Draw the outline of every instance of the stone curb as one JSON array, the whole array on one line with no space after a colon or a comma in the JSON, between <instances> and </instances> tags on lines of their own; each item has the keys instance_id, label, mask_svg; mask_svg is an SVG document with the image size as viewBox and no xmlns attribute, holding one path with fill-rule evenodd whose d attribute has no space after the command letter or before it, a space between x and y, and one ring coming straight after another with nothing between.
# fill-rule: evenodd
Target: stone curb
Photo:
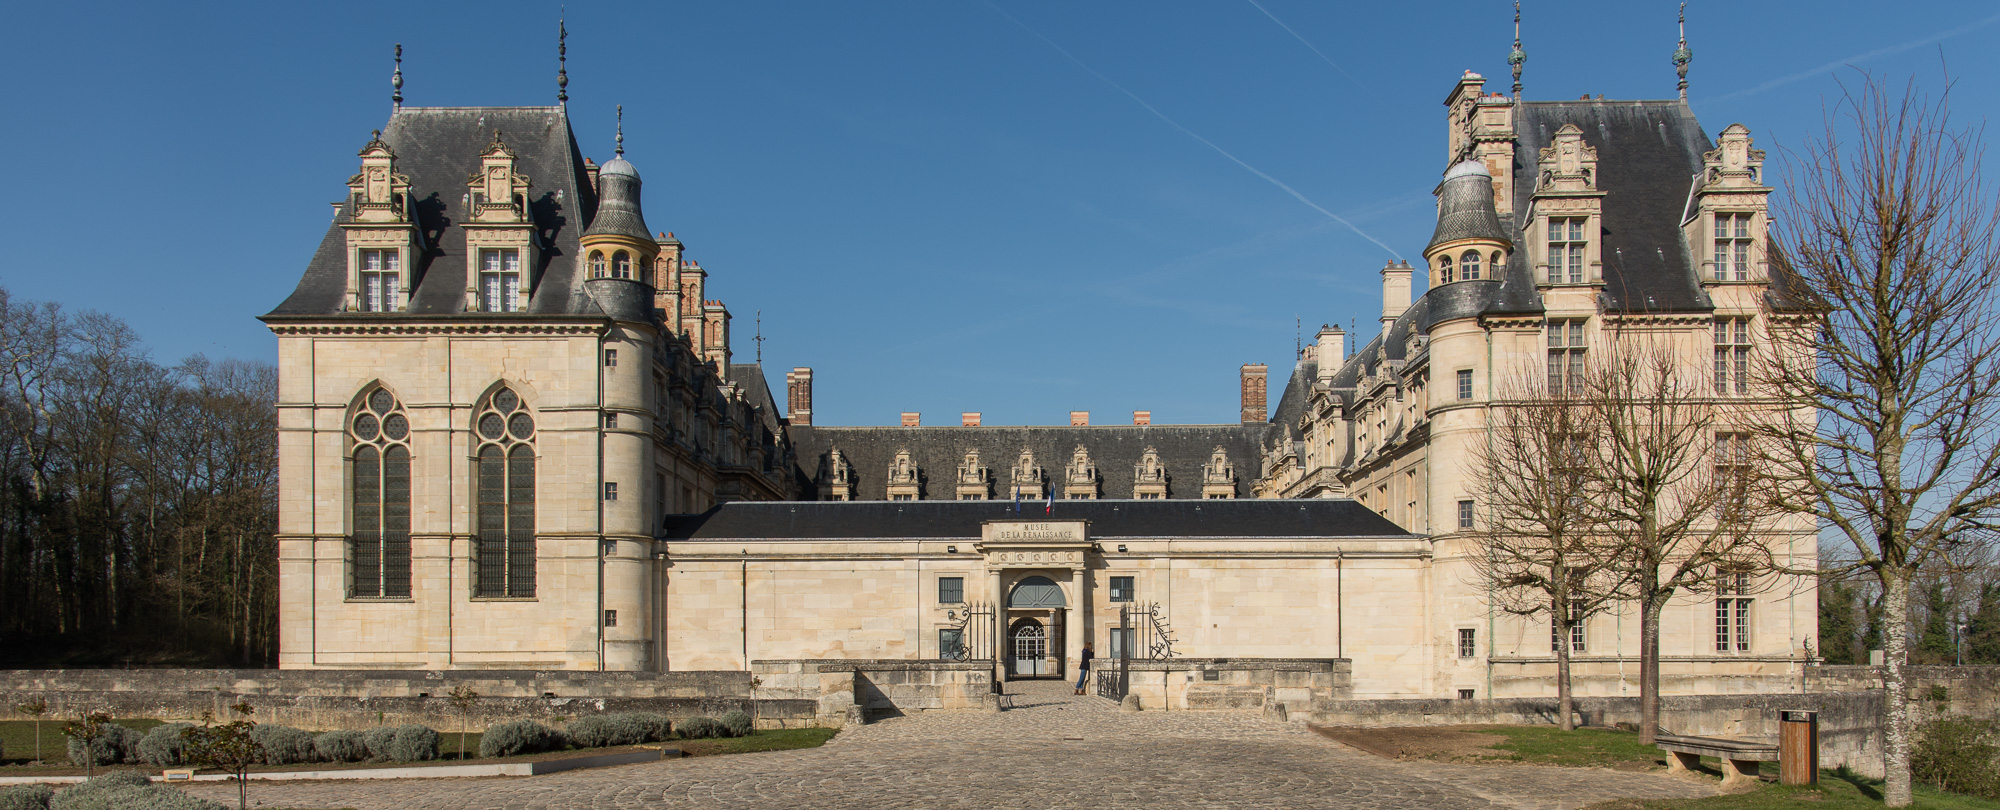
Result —
<instances>
[{"instance_id":1,"label":"stone curb","mask_svg":"<svg viewBox=\"0 0 2000 810\"><path fill-rule=\"evenodd\" d=\"M645 750L613 753L554 760L484 765L461 765L307 771L286 771L251 773L247 778L252 781L415 779L542 775L577 769L596 768L680 758L683 751L673 748L653 748ZM86 776L0 777L0 785L33 784L74 784L84 782ZM192 782L230 781L234 777L226 774L203 774L194 776ZM166 781L161 777L152 776L154 782Z\"/></svg>"}]
</instances>

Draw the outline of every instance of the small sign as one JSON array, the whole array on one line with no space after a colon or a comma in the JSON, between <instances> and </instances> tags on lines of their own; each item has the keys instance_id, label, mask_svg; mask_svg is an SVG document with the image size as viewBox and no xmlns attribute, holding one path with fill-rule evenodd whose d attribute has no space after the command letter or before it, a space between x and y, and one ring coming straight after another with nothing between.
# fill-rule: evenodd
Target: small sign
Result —
<instances>
[{"instance_id":1,"label":"small sign","mask_svg":"<svg viewBox=\"0 0 2000 810\"><path fill-rule=\"evenodd\" d=\"M1813 722L1817 711L1799 710L1780 710L1781 722L1796 723L1808 723Z\"/></svg>"},{"instance_id":2,"label":"small sign","mask_svg":"<svg viewBox=\"0 0 2000 810\"><path fill-rule=\"evenodd\" d=\"M195 773L195 769L168 769L162 771L162 781L167 782L182 782L191 781Z\"/></svg>"}]
</instances>

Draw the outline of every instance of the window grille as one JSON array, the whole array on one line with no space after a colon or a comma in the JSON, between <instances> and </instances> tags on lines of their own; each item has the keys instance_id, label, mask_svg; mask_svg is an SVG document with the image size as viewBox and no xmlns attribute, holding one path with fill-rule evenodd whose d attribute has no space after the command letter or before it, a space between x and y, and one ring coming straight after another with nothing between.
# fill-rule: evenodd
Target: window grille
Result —
<instances>
[{"instance_id":1,"label":"window grille","mask_svg":"<svg viewBox=\"0 0 2000 810\"><path fill-rule=\"evenodd\" d=\"M942 604L958 604L964 602L964 579L960 577L939 577L938 582L938 602Z\"/></svg>"},{"instance_id":2,"label":"window grille","mask_svg":"<svg viewBox=\"0 0 2000 810\"><path fill-rule=\"evenodd\" d=\"M359 251L359 303L361 311L374 312L389 312L397 310L400 303L398 292L400 284L400 251L396 249L364 249Z\"/></svg>"},{"instance_id":3,"label":"window grille","mask_svg":"<svg viewBox=\"0 0 2000 810\"><path fill-rule=\"evenodd\" d=\"M350 436L354 443L352 475L351 597L402 598L411 596L411 562L410 529L411 502L410 427L402 406L387 389L375 388L362 398L360 407L350 421Z\"/></svg>"},{"instance_id":4,"label":"window grille","mask_svg":"<svg viewBox=\"0 0 2000 810\"><path fill-rule=\"evenodd\" d=\"M1110 579L1109 602L1134 602L1134 576L1112 576Z\"/></svg>"},{"instance_id":5,"label":"window grille","mask_svg":"<svg viewBox=\"0 0 2000 810\"><path fill-rule=\"evenodd\" d=\"M1584 378L1586 342L1585 327L1587 320L1550 320L1546 322L1545 332L1548 354L1547 368L1548 376L1548 394L1555 395L1563 393L1576 394L1581 392Z\"/></svg>"},{"instance_id":6,"label":"window grille","mask_svg":"<svg viewBox=\"0 0 2000 810\"><path fill-rule=\"evenodd\" d=\"M1714 278L1719 281L1748 281L1751 250L1751 213L1717 213L1714 219Z\"/></svg>"},{"instance_id":7,"label":"window grille","mask_svg":"<svg viewBox=\"0 0 2000 810\"><path fill-rule=\"evenodd\" d=\"M1721 318L1714 321L1713 330L1715 349L1715 389L1717 394L1749 394L1749 366L1751 342L1749 318Z\"/></svg>"},{"instance_id":8,"label":"window grille","mask_svg":"<svg viewBox=\"0 0 2000 810\"><path fill-rule=\"evenodd\" d=\"M514 249L482 249L480 253L479 285L481 310L487 312L515 312L522 310L521 291L520 252Z\"/></svg>"},{"instance_id":9,"label":"window grille","mask_svg":"<svg viewBox=\"0 0 2000 810\"><path fill-rule=\"evenodd\" d=\"M1549 245L1548 250L1549 282L1578 284L1585 282L1584 261L1587 242L1585 235L1586 218L1553 218L1549 220Z\"/></svg>"},{"instance_id":10,"label":"window grille","mask_svg":"<svg viewBox=\"0 0 2000 810\"><path fill-rule=\"evenodd\" d=\"M536 460L534 452L534 419L516 393L503 386L488 398L475 422L474 439L480 443L476 455L478 508L476 530L476 596L526 598L535 596L536 567L535 514L536 490Z\"/></svg>"},{"instance_id":11,"label":"window grille","mask_svg":"<svg viewBox=\"0 0 2000 810\"><path fill-rule=\"evenodd\" d=\"M1477 653L1476 642L1476 630L1471 628L1460 628L1458 632L1458 658L1475 658Z\"/></svg>"}]
</instances>

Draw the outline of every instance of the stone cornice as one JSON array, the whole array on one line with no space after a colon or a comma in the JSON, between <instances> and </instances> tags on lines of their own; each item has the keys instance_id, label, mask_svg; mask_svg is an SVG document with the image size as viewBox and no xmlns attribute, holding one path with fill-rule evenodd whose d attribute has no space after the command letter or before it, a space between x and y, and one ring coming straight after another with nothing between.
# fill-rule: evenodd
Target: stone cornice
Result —
<instances>
[{"instance_id":1,"label":"stone cornice","mask_svg":"<svg viewBox=\"0 0 2000 810\"><path fill-rule=\"evenodd\" d=\"M469 334L602 335L609 327L609 320L580 320L573 316L530 316L474 320L461 316L391 316L329 320L268 316L263 319L274 334L281 336L317 335L371 335L394 334L421 335Z\"/></svg>"}]
</instances>

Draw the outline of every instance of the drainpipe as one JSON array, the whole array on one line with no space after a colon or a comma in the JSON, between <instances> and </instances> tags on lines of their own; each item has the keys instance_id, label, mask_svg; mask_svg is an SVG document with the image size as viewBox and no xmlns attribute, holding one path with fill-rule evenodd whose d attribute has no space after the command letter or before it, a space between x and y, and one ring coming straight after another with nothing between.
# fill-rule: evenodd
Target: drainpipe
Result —
<instances>
[{"instance_id":1,"label":"drainpipe","mask_svg":"<svg viewBox=\"0 0 2000 810\"><path fill-rule=\"evenodd\" d=\"M1492 584L1489 577L1486 586L1486 595L1488 626L1487 640L1488 652L1486 663L1486 695L1488 699L1493 699L1494 659L1496 646L1497 619L1494 612L1494 596ZM1493 337L1490 329L1483 329L1486 344L1487 398L1482 413L1486 436L1487 456L1492 457L1494 437L1490 418L1493 398ZM1491 505L1486 503L1485 508L1489 510L1489 522Z\"/></svg>"},{"instance_id":2,"label":"drainpipe","mask_svg":"<svg viewBox=\"0 0 2000 810\"><path fill-rule=\"evenodd\" d=\"M606 553L604 484L605 480L605 445L604 416L605 382L604 359L607 341L615 324L608 321L604 330L598 337L598 351L593 361L597 369L595 421L597 487L594 496L596 503L596 607L595 614L597 671L605 671L605 629L604 622Z\"/></svg>"}]
</instances>

